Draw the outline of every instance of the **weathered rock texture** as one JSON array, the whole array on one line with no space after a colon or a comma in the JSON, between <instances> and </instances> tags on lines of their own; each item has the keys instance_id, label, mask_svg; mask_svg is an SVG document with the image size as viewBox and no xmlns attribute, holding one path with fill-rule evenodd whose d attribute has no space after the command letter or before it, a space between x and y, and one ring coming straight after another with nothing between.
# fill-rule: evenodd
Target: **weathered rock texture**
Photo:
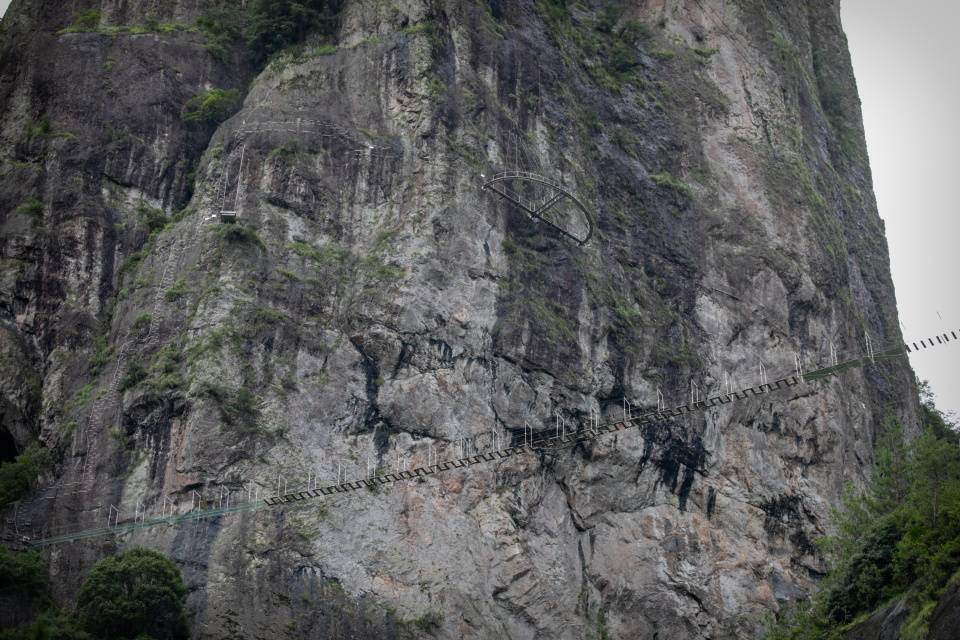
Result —
<instances>
[{"instance_id":1,"label":"weathered rock texture","mask_svg":"<svg viewBox=\"0 0 960 640\"><path fill-rule=\"evenodd\" d=\"M240 50L215 60L200 33L56 33L92 3L15 0L5 21L0 68L2 408L4 458L36 436L57 455L46 489L20 506L18 527L80 527L104 524L110 503L130 518L140 500L159 513L165 495L186 508L195 489L210 498L256 479L272 492L279 470L294 484L313 472L332 481L338 461L358 477L371 459L393 465L398 453L425 462L428 444L445 456L462 436L550 428L556 411L581 422L596 407L613 416L622 396L653 406L659 387L670 405L724 383L757 384L761 359L770 375L791 371L798 351L809 365L864 351L865 330L877 345L900 338L882 224L876 210L838 2L683 0L633 2L611 24L600 3L412 1L346 1L331 53L309 49L251 77ZM516 460L303 510L269 511L53 550L50 563L65 602L92 561L118 548L144 544L167 551L184 569L196 638L330 637L561 638L728 638L753 636L766 613L805 592L823 567L810 540L821 533L845 483L863 481L876 425L889 412L915 425L915 389L906 363L888 362L792 393L718 409L697 419L545 457ZM596 238L581 249L481 190L481 174L519 167L560 179L596 212ZM149 17L190 24L209 2L101 2L103 25L140 25ZM247 91L241 111L217 129L183 123L181 112L188 98L211 86ZM255 235L214 225L222 175ZM254 123L328 121L343 129L277 131L234 135ZM185 215L148 240L144 204ZM122 392L114 381L138 363L148 375ZM95 366L98 335L113 349Z\"/></svg>"}]
</instances>

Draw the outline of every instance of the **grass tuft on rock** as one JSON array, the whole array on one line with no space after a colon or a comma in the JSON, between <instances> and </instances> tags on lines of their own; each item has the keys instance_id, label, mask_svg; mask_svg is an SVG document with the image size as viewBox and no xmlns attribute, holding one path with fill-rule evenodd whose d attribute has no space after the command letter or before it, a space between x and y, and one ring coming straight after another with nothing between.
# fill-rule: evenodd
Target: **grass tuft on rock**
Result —
<instances>
[{"instance_id":1,"label":"grass tuft on rock","mask_svg":"<svg viewBox=\"0 0 960 640\"><path fill-rule=\"evenodd\" d=\"M41 215L43 210L43 205L41 201L36 198L32 197L25 200L18 205L15 210L16 213L33 217L37 217Z\"/></svg>"},{"instance_id":2,"label":"grass tuft on rock","mask_svg":"<svg viewBox=\"0 0 960 640\"><path fill-rule=\"evenodd\" d=\"M180 278L175 281L171 287L164 292L164 297L166 301L171 302L176 301L188 293L188 290L184 279Z\"/></svg>"},{"instance_id":3,"label":"grass tuft on rock","mask_svg":"<svg viewBox=\"0 0 960 640\"><path fill-rule=\"evenodd\" d=\"M103 368L113 356L113 349L106 336L96 336L93 341L93 352L88 364L89 371L91 376L97 376Z\"/></svg>"},{"instance_id":4,"label":"grass tuft on rock","mask_svg":"<svg viewBox=\"0 0 960 640\"><path fill-rule=\"evenodd\" d=\"M688 184L676 178L668 172L661 172L650 176L651 180L659 187L669 189L688 197L692 196L692 189Z\"/></svg>"},{"instance_id":5,"label":"grass tuft on rock","mask_svg":"<svg viewBox=\"0 0 960 640\"><path fill-rule=\"evenodd\" d=\"M90 9L75 13L73 21L71 25L59 31L59 34L88 32L95 31L99 28L101 18L101 14L100 10Z\"/></svg>"},{"instance_id":6,"label":"grass tuft on rock","mask_svg":"<svg viewBox=\"0 0 960 640\"><path fill-rule=\"evenodd\" d=\"M131 330L137 332L145 328L149 327L152 319L152 314L145 312L138 315L133 321L131 325Z\"/></svg>"}]
</instances>

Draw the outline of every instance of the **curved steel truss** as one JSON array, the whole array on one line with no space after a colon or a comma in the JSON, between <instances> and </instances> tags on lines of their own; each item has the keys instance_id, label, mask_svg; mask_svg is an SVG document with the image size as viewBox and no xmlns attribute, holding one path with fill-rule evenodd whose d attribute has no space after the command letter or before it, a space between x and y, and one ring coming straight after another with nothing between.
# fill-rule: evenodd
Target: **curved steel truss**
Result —
<instances>
[{"instance_id":1,"label":"curved steel truss","mask_svg":"<svg viewBox=\"0 0 960 640\"><path fill-rule=\"evenodd\" d=\"M525 212L531 217L553 228L561 234L582 246L588 242L594 231L593 219L586 207L573 193L553 180L537 174L525 171L507 171L495 175L489 180L485 181L482 188L490 191L508 200ZM573 211L564 216L556 206L566 199L573 205ZM526 188L530 191L530 185L535 195L524 197L520 190ZM514 189L508 188L513 185L517 185Z\"/></svg>"}]
</instances>

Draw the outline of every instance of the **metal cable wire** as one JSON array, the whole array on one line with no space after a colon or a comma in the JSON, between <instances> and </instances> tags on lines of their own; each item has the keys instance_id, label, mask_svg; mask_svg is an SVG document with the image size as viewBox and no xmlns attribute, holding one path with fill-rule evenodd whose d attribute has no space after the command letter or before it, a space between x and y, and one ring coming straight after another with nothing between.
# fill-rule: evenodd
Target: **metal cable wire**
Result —
<instances>
[{"instance_id":1,"label":"metal cable wire","mask_svg":"<svg viewBox=\"0 0 960 640\"><path fill-rule=\"evenodd\" d=\"M595 440L610 433L667 423L675 418L694 413L828 378L850 369L902 357L917 349L917 343L889 346L876 349L868 342L867 352L844 361L838 361L809 372L803 371L801 362L793 373L769 382L701 399L693 397L690 402L668 409L659 407L654 411L646 411L623 398L619 402L623 408L623 418L601 423L601 413L592 411L587 423L573 421L568 432L566 424L558 421L556 427L538 430L524 425L522 443L511 439L510 446L466 453L471 446L477 447L476 440L463 438L456 443L461 449L460 457L413 468L390 471L377 465L362 479L350 480L320 487L316 476L304 489L280 492L279 477L277 494L260 501L247 501L230 506L193 510L187 513L148 519L143 515L121 522L118 511L114 525L75 531L26 541L35 548L111 535L118 535L162 525L171 525L256 511L269 507L287 508L308 505L314 498L342 496L361 489L373 489L403 481L420 479L454 469L465 469L484 462L494 462L524 454L556 450ZM917 341L925 349L960 340L955 331Z\"/></svg>"}]
</instances>

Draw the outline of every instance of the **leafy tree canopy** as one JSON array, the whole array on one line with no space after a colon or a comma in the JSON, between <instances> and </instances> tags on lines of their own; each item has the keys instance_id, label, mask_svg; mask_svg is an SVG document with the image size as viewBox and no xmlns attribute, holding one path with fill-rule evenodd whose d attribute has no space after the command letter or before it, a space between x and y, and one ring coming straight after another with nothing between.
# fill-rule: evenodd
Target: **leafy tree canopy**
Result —
<instances>
[{"instance_id":1,"label":"leafy tree canopy","mask_svg":"<svg viewBox=\"0 0 960 640\"><path fill-rule=\"evenodd\" d=\"M23 594L42 594L47 586L47 576L45 567L39 552L16 552L0 547L0 593L7 591L14 591Z\"/></svg>"},{"instance_id":2,"label":"leafy tree canopy","mask_svg":"<svg viewBox=\"0 0 960 640\"><path fill-rule=\"evenodd\" d=\"M38 475L47 469L50 464L50 456L49 451L36 443L28 447L13 461L0 463L0 508L19 499L30 491Z\"/></svg>"},{"instance_id":3,"label":"leafy tree canopy","mask_svg":"<svg viewBox=\"0 0 960 640\"><path fill-rule=\"evenodd\" d=\"M247 30L247 41L256 62L261 63L275 53L290 45L300 43L310 33L329 35L335 31L337 23L337 15L343 0L258 0L254 6L249 26Z\"/></svg>"},{"instance_id":4,"label":"leafy tree canopy","mask_svg":"<svg viewBox=\"0 0 960 640\"><path fill-rule=\"evenodd\" d=\"M186 591L179 571L175 564L158 552L145 549L134 549L102 560L96 564L87 577L79 593L77 609L81 626L93 636L118 640L134 639L142 636L160 640L178 640L188 638L189 634L182 606Z\"/></svg>"},{"instance_id":5,"label":"leafy tree canopy","mask_svg":"<svg viewBox=\"0 0 960 640\"><path fill-rule=\"evenodd\" d=\"M960 580L960 438L951 417L935 408L927 383L920 383L922 434L908 443L898 422L889 416L880 428L875 449L875 463L870 483L864 491L849 490L843 499L843 508L832 515L835 534L818 542L832 566L813 599L785 611L767 635L768 640L822 640L835 637L837 629L895 597L903 598L912 614L903 627L922 631L935 601L953 576Z\"/></svg>"}]
</instances>

